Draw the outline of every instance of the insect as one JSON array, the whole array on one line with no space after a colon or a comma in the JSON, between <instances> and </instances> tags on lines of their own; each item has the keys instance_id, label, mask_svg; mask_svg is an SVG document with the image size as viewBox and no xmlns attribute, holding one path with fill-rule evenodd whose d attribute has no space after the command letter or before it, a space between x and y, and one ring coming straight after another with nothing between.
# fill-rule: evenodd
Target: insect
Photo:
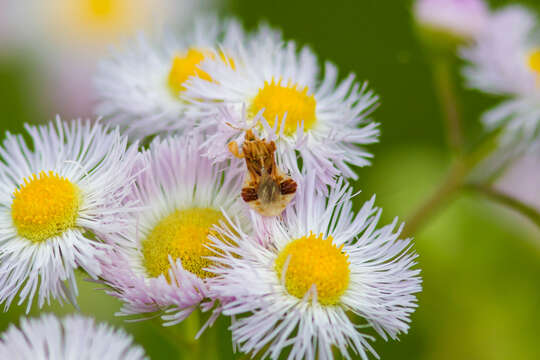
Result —
<instances>
[{"instance_id":1,"label":"insect","mask_svg":"<svg viewBox=\"0 0 540 360\"><path fill-rule=\"evenodd\" d=\"M247 130L245 134L245 139L242 145L242 153L239 152L239 147L237 143L233 141L228 144L229 151L236 157L245 159L247 170L247 174L241 194L242 198L248 205L259 213L264 216L277 216L281 214L287 205L293 198L297 188L297 183L291 178L280 171L276 164L274 154L276 150L276 144L272 141L268 142L264 139L259 139L251 130Z\"/></svg>"}]
</instances>

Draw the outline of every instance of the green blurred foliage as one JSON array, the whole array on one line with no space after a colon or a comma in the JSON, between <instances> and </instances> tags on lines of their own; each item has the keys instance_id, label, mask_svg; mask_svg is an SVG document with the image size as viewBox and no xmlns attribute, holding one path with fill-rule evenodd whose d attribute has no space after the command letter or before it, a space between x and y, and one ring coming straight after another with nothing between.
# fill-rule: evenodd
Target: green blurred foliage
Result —
<instances>
[{"instance_id":1,"label":"green blurred foliage","mask_svg":"<svg viewBox=\"0 0 540 360\"><path fill-rule=\"evenodd\" d=\"M239 17L249 28L254 28L262 19L282 29L286 38L311 46L321 58L338 63L342 77L353 71L381 96L381 106L373 115L381 125L382 135L380 144L370 147L375 155L372 167L359 169L355 189L362 190L355 202L357 208L373 194L377 194L377 204L384 209L382 222L390 222L396 215L403 219L440 183L449 163L450 155L446 149L442 117L433 86L429 54L420 44L414 30L409 1L383 0L346 1L300 0L249 1L230 0L228 13ZM383 359L417 359L434 360L457 359L540 359L538 320L540 316L540 234L524 219L477 196L463 195L457 198L425 228L417 234L415 240L425 288L419 296L419 308L413 316L410 332L398 341L385 342L379 338L374 346ZM161 328L156 321L128 323L114 315L121 304L95 288L100 286L80 280L81 290L79 301L83 313L124 328L131 333L153 359L190 358L195 348L188 345L183 346L176 339L189 324L169 329ZM32 90L33 67L19 59L0 57L0 92L1 126L3 130L20 131L22 122L36 122L50 119L53 114L42 114L39 98ZM469 145L475 143L480 135L479 115L498 100L458 86L458 93L464 114L464 125ZM201 341L204 358L233 359L230 334L226 332L229 319L221 318L213 330L204 334ZM0 316L0 332L23 315L23 307L12 306L10 311ZM55 304L43 310L61 314L75 311L70 305L62 307ZM453 63L457 85L461 83L458 71L459 61ZM523 3L540 10L539 2L530 0ZM510 2L502 0L490 2L496 7ZM34 307L29 315L37 315L41 312Z\"/></svg>"},{"instance_id":2,"label":"green blurred foliage","mask_svg":"<svg viewBox=\"0 0 540 360\"><path fill-rule=\"evenodd\" d=\"M23 128L24 123L34 122L39 116L38 106L39 102L34 96L36 95L32 88L32 73L34 70L32 64L25 63L24 60L11 56L2 56L0 51L0 109L1 113L0 122L0 129L2 129L0 139L4 139L6 129L12 132L20 132Z\"/></svg>"}]
</instances>

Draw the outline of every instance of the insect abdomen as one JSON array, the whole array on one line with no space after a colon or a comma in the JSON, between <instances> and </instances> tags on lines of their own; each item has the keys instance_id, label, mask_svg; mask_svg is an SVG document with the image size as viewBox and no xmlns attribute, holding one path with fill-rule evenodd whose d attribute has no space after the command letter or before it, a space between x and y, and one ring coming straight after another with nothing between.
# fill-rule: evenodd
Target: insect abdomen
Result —
<instances>
[{"instance_id":1,"label":"insect abdomen","mask_svg":"<svg viewBox=\"0 0 540 360\"><path fill-rule=\"evenodd\" d=\"M269 204L274 203L278 200L281 193L280 187L276 181L272 177L265 173L261 178L259 186L257 192L259 198L263 204Z\"/></svg>"}]
</instances>

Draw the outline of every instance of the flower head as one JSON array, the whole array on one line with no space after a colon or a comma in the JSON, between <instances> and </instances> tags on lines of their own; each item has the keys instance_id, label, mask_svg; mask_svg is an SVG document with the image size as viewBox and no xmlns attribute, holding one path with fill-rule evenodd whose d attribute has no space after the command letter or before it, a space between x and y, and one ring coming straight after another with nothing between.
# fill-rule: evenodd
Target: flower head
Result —
<instances>
[{"instance_id":1,"label":"flower head","mask_svg":"<svg viewBox=\"0 0 540 360\"><path fill-rule=\"evenodd\" d=\"M112 131L98 123L78 121L67 123L58 119L45 126L27 126L28 135L33 140L30 146L19 136L8 134L0 150L0 233L0 301L8 309L15 296L19 295L19 305L28 299L27 312L37 291L40 307L51 298L75 302L77 292L74 271L79 266L95 279L100 273L98 258L105 245L93 238L91 232L99 238L123 228L126 214L133 210L131 202L125 200L127 195L126 188L132 179L127 174L138 154L135 147L127 148L127 138L121 137L118 130Z\"/></svg>"},{"instance_id":2,"label":"flower head","mask_svg":"<svg viewBox=\"0 0 540 360\"><path fill-rule=\"evenodd\" d=\"M147 359L141 346L134 345L132 337L121 330L116 330L105 324L96 324L94 320L77 315L70 316L60 319L50 314L46 314L38 318L31 319L21 318L19 328L12 324L0 337L0 358L5 359L36 360L121 360L140 360Z\"/></svg>"},{"instance_id":3,"label":"flower head","mask_svg":"<svg viewBox=\"0 0 540 360\"><path fill-rule=\"evenodd\" d=\"M171 131L180 131L193 126L197 118L185 116L186 104L179 96L185 91L185 83L191 77L200 77L211 81L208 74L199 68L199 64L205 59L211 59L222 62L228 66L234 66L234 62L226 53L228 48L232 48L234 43L241 40L244 36L240 27L235 21L218 22L215 18L205 18L196 22L193 30L182 38L177 39L169 34L160 39L150 38L141 35L129 45L119 50L101 62L95 77L95 82L99 100L96 112L113 123L121 126L131 136L139 138ZM224 50L216 56L214 49L219 45Z\"/></svg>"},{"instance_id":4,"label":"flower head","mask_svg":"<svg viewBox=\"0 0 540 360\"><path fill-rule=\"evenodd\" d=\"M481 35L477 36L475 43L462 51L462 55L469 63L464 70L464 74L470 86L485 92L506 97L505 101L483 115L483 121L489 129L504 127L503 143L509 143L515 141L528 141L538 139L540 135L540 45L537 34L538 23L532 12L525 8L516 6L509 6L496 12L491 16L487 29Z\"/></svg>"},{"instance_id":5,"label":"flower head","mask_svg":"<svg viewBox=\"0 0 540 360\"><path fill-rule=\"evenodd\" d=\"M173 24L181 24L186 21L201 7L201 3L210 2L206 0L198 2L189 1L157 0L52 0L45 2L38 0L29 0L22 3L14 2L3 4L3 9L6 13L7 29L11 31L11 35L25 46L36 48L42 47L41 51L48 51L50 57L53 50L58 52L57 57L65 56L68 51L75 56L89 56L95 58L100 55L111 43L115 43L144 29L148 30L154 27ZM47 40L46 47L40 41Z\"/></svg>"},{"instance_id":6,"label":"flower head","mask_svg":"<svg viewBox=\"0 0 540 360\"><path fill-rule=\"evenodd\" d=\"M489 13L488 7L484 0L417 0L414 5L414 15L416 20L419 24L427 29L450 35L459 39L470 40L483 31L488 19Z\"/></svg>"},{"instance_id":7,"label":"flower head","mask_svg":"<svg viewBox=\"0 0 540 360\"><path fill-rule=\"evenodd\" d=\"M32 88L37 88L41 96L55 105L59 112L73 116L90 115L96 99L96 95L91 80L97 63L112 44L120 45L140 31L150 31L164 27L179 27L185 29L193 16L204 8L219 0L47 0L28 0L22 1L9 0L0 2L2 31L6 41L2 42L2 50L7 52L21 49L25 58L32 58L29 62L38 68L33 73L36 78Z\"/></svg>"},{"instance_id":8,"label":"flower head","mask_svg":"<svg viewBox=\"0 0 540 360\"><path fill-rule=\"evenodd\" d=\"M277 359L287 346L291 346L288 359L331 359L333 345L347 358L354 352L366 360L368 352L375 353L370 344L371 336L357 331L362 325L356 324L360 318L384 338L396 339L399 333L408 331L409 316L416 307L414 294L421 290L419 270L412 269L416 255L410 251L410 240L398 240L399 231L394 232L396 221L379 229L376 228L381 211L373 207L374 198L365 203L357 215L352 214L351 189L340 182L333 187L327 199L315 192L313 176L309 176L307 182L300 187L293 207L286 209L282 219L255 219L253 236L225 229L214 239L218 256L212 258L215 265L209 270L217 275L210 279L210 288L223 303L223 313L235 317L231 327L234 341L242 351L254 355L262 352L264 357Z\"/></svg>"},{"instance_id":9,"label":"flower head","mask_svg":"<svg viewBox=\"0 0 540 360\"><path fill-rule=\"evenodd\" d=\"M190 112L196 116L211 116L198 125L203 129L213 128L205 145L209 156L218 159L230 157L226 144L231 141L242 142L244 131L250 128L261 138L276 141L278 161L290 172L299 174L306 169L314 169L319 190L326 189L325 184L331 184L337 175L356 178L356 174L349 165L361 166L368 165L371 154L357 146L376 142L378 135L377 125L366 118L373 109L377 99L365 84L356 83L352 74L338 84L336 66L327 62L322 80L316 57L310 49L304 48L298 51L294 42L284 42L271 30L263 26L250 40L238 45L233 53L236 65L232 67L223 62L215 61L204 61L201 67L214 81L201 78L192 78L187 82L184 96L192 104Z\"/></svg>"},{"instance_id":10,"label":"flower head","mask_svg":"<svg viewBox=\"0 0 540 360\"><path fill-rule=\"evenodd\" d=\"M212 264L206 257L212 255L208 235L214 232L213 228L224 220L221 210L226 210L242 222L244 207L240 201L241 178L237 171L229 170L227 162L215 163L202 155L199 149L200 141L198 137L154 140L133 171L138 174L131 191L131 197L140 204L142 211L131 217L123 235L109 238L110 242L116 245L110 253L110 260L103 264L103 281L110 286L109 293L123 301L122 316L165 311L163 318L169 325L183 321L208 295L206 280L213 275L206 270Z\"/></svg>"}]
</instances>

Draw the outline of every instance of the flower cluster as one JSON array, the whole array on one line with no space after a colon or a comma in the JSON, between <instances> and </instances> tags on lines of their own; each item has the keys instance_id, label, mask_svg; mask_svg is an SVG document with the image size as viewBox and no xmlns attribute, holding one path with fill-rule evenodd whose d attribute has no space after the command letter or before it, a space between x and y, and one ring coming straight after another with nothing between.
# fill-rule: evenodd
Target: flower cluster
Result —
<instances>
[{"instance_id":1,"label":"flower cluster","mask_svg":"<svg viewBox=\"0 0 540 360\"><path fill-rule=\"evenodd\" d=\"M374 337L360 330L368 326L386 340L407 332L421 284L411 240L398 238L402 228L396 222L378 227L381 212L370 199L356 214L352 206L353 190L346 180L357 177L353 166L367 166L372 155L363 147L378 140L378 125L369 118L377 103L377 96L351 74L339 81L336 65L326 61L323 72L313 51L281 38L281 33L264 25L253 33L245 32L237 22L203 18L182 38L173 33L158 38L143 35L102 61L94 80L100 100L95 112L103 119L96 121L55 122L45 126L27 128L33 145L27 145L21 136L9 135L0 151L1 214L0 227L0 301L8 308L17 295L30 306L37 291L40 306L51 298L76 302L75 268L81 268L124 304L119 314L140 319L159 315L167 327L178 324L195 311L212 312L201 333L220 315L232 317L231 334L237 349L252 356L332 359L334 348L347 358L354 354L364 359L377 354L370 344ZM45 321L64 328L63 334L70 335L69 326L45 317ZM14 329L5 340L22 335Z\"/></svg>"},{"instance_id":2,"label":"flower cluster","mask_svg":"<svg viewBox=\"0 0 540 360\"><path fill-rule=\"evenodd\" d=\"M323 190L340 175L357 178L350 165L367 166L372 155L359 146L376 142L379 134L376 123L370 121L369 116L378 98L363 84L357 83L353 74L338 83L336 66L327 61L323 77L315 54L307 47L298 50L294 42L284 42L279 32L262 25L255 34L248 35L233 21L219 23L214 19L196 24L192 33L180 39L157 40L152 43L147 39L139 39L130 47L103 61L96 76L96 80L100 101L96 114L110 119L135 137L144 137L172 131L183 133L193 131L205 133L205 155L221 161L231 157L226 145L233 140L242 141L245 130L252 129L260 136L277 143L277 162L287 171L297 175L308 169L316 174L319 189Z\"/></svg>"}]
</instances>

